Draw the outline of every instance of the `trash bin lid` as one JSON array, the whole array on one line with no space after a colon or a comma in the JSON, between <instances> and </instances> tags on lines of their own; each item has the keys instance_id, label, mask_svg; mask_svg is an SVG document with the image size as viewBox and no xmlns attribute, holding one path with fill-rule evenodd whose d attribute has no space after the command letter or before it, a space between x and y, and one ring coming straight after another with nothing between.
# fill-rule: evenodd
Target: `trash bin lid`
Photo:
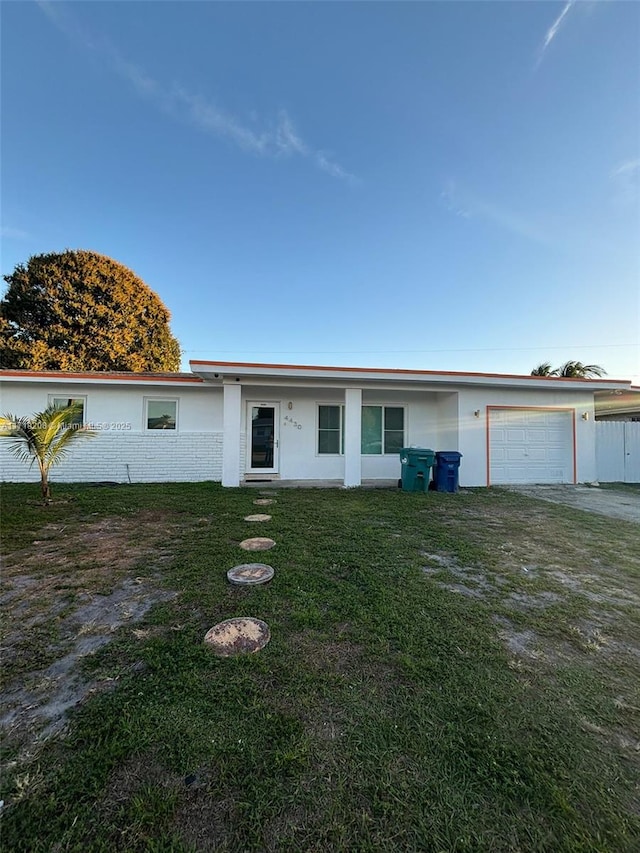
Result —
<instances>
[{"instance_id":1,"label":"trash bin lid","mask_svg":"<svg viewBox=\"0 0 640 853\"><path fill-rule=\"evenodd\" d=\"M442 459L442 461L447 462L452 462L459 461L462 456L461 452L455 451L438 451L435 455L438 460Z\"/></svg>"}]
</instances>

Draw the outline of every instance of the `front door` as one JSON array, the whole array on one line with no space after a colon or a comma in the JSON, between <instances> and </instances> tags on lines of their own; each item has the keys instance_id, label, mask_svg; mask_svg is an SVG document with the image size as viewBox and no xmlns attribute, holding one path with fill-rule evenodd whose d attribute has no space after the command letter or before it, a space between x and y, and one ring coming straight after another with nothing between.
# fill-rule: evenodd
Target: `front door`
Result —
<instances>
[{"instance_id":1,"label":"front door","mask_svg":"<svg viewBox=\"0 0 640 853\"><path fill-rule=\"evenodd\" d=\"M247 471L253 473L278 473L279 437L278 429L279 423L279 404L271 402L249 402L247 416Z\"/></svg>"}]
</instances>

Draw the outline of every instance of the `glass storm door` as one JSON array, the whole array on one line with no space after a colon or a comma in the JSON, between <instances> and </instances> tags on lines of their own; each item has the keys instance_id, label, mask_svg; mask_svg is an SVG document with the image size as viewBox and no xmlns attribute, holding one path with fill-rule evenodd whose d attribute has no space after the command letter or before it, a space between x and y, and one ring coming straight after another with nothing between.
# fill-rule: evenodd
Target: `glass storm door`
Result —
<instances>
[{"instance_id":1,"label":"glass storm door","mask_svg":"<svg viewBox=\"0 0 640 853\"><path fill-rule=\"evenodd\" d=\"M248 403L248 472L278 473L278 466L279 438L278 439L279 407L278 403Z\"/></svg>"}]
</instances>

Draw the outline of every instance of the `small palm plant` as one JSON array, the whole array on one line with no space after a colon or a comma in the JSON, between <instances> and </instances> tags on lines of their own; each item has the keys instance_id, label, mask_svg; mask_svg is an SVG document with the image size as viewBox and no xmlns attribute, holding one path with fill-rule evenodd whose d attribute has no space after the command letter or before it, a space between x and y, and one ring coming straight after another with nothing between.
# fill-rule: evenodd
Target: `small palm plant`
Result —
<instances>
[{"instance_id":1,"label":"small palm plant","mask_svg":"<svg viewBox=\"0 0 640 853\"><path fill-rule=\"evenodd\" d=\"M83 407L82 402L75 402L63 408L52 405L43 411L28 417L20 417L9 414L0 417L0 436L11 441L8 449L17 458L32 465L37 462L40 471L42 499L45 504L51 500L51 490L49 480L49 472L51 467L60 463L69 452L70 448L82 438L94 437L95 433L87 428L78 425L78 419L82 417Z\"/></svg>"}]
</instances>

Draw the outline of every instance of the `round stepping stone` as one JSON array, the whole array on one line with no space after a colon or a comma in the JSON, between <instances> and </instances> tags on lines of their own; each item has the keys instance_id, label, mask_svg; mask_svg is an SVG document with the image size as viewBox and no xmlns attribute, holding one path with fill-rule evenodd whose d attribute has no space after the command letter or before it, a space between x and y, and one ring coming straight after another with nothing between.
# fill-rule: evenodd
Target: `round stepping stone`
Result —
<instances>
[{"instance_id":1,"label":"round stepping stone","mask_svg":"<svg viewBox=\"0 0 640 853\"><path fill-rule=\"evenodd\" d=\"M225 620L217 624L207 632L204 640L212 649L215 654L222 657L227 657L247 653L254 653L262 649L270 641L270 631L268 625L261 620L251 617L241 617Z\"/></svg>"},{"instance_id":2,"label":"round stepping stone","mask_svg":"<svg viewBox=\"0 0 640 853\"><path fill-rule=\"evenodd\" d=\"M275 499L264 498L253 500L253 504L259 506L265 506L270 505L276 502Z\"/></svg>"},{"instance_id":3,"label":"round stepping stone","mask_svg":"<svg viewBox=\"0 0 640 853\"><path fill-rule=\"evenodd\" d=\"M265 522L271 520L272 516L267 514L257 513L259 514L252 514L245 517L244 520L248 522Z\"/></svg>"},{"instance_id":4,"label":"round stepping stone","mask_svg":"<svg viewBox=\"0 0 640 853\"><path fill-rule=\"evenodd\" d=\"M256 537L243 540L240 544L239 547L245 550L252 551L258 551L269 550L275 546L275 541L269 538L263 537Z\"/></svg>"},{"instance_id":5,"label":"round stepping stone","mask_svg":"<svg viewBox=\"0 0 640 853\"><path fill-rule=\"evenodd\" d=\"M241 564L227 571L227 578L232 584L241 585L257 585L266 583L272 579L274 575L274 569L269 565L258 563L251 564Z\"/></svg>"}]
</instances>

